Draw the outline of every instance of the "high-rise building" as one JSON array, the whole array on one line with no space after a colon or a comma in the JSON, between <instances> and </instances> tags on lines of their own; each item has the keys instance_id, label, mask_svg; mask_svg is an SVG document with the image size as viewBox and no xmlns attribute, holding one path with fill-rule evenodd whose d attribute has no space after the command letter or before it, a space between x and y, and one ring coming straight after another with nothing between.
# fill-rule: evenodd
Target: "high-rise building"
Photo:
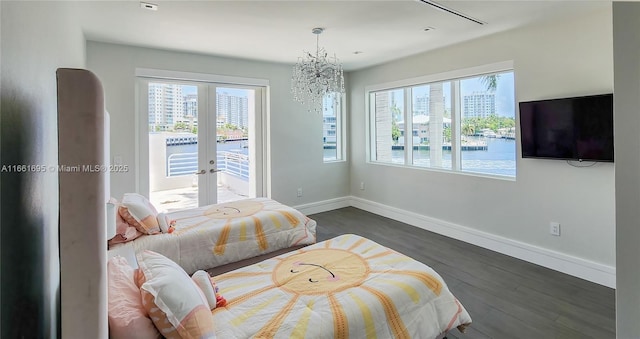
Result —
<instances>
[{"instance_id":1,"label":"high-rise building","mask_svg":"<svg viewBox=\"0 0 640 339\"><path fill-rule=\"evenodd\" d=\"M337 114L336 110L340 109L339 103L336 100L335 94L328 94L323 97L322 105L323 109L323 143L337 143Z\"/></svg>"},{"instance_id":2,"label":"high-rise building","mask_svg":"<svg viewBox=\"0 0 640 339\"><path fill-rule=\"evenodd\" d=\"M248 128L248 98L245 96L238 96L232 95L226 92L219 92L216 97L217 101L217 120L226 123L234 125L240 128Z\"/></svg>"},{"instance_id":3,"label":"high-rise building","mask_svg":"<svg viewBox=\"0 0 640 339\"><path fill-rule=\"evenodd\" d=\"M193 118L197 119L198 115L197 98L197 94L189 94L184 96L184 116L188 118Z\"/></svg>"},{"instance_id":4,"label":"high-rise building","mask_svg":"<svg viewBox=\"0 0 640 339\"><path fill-rule=\"evenodd\" d=\"M185 108L181 85L173 84L150 83L148 92L149 120L149 126L152 131L159 130L163 131L173 129L174 124L178 121L184 121L184 116Z\"/></svg>"},{"instance_id":5,"label":"high-rise building","mask_svg":"<svg viewBox=\"0 0 640 339\"><path fill-rule=\"evenodd\" d=\"M464 118L470 118L477 117L484 118L496 114L496 108L495 93L475 92L470 95L465 95L463 98L463 109L462 113Z\"/></svg>"},{"instance_id":6,"label":"high-rise building","mask_svg":"<svg viewBox=\"0 0 640 339\"><path fill-rule=\"evenodd\" d=\"M414 114L421 114L428 115L429 113L430 98L429 96L425 94L424 96L418 96L415 98L415 102L413 108Z\"/></svg>"}]
</instances>

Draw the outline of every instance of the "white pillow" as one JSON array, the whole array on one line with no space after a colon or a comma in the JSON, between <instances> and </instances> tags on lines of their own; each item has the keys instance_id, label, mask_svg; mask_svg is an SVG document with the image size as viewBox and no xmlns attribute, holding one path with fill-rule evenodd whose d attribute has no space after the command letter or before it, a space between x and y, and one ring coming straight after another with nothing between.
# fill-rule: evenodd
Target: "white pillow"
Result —
<instances>
[{"instance_id":1,"label":"white pillow","mask_svg":"<svg viewBox=\"0 0 640 339\"><path fill-rule=\"evenodd\" d=\"M200 289L203 293L208 303L210 309L212 310L216 308L216 301L217 303L215 291L212 285L209 274L202 270L198 270L192 275L192 279Z\"/></svg>"},{"instance_id":2,"label":"white pillow","mask_svg":"<svg viewBox=\"0 0 640 339\"><path fill-rule=\"evenodd\" d=\"M144 234L156 234L161 232L157 219L158 212L147 198L137 193L125 193L119 207L118 212L127 223L134 227L140 232Z\"/></svg>"},{"instance_id":3,"label":"white pillow","mask_svg":"<svg viewBox=\"0 0 640 339\"><path fill-rule=\"evenodd\" d=\"M215 338L213 320L208 302L200 289L181 267L169 259L155 252L147 250L138 254L138 264L141 275L137 278L141 293L144 308L148 311L152 321L161 334L166 337L193 338Z\"/></svg>"}]
</instances>

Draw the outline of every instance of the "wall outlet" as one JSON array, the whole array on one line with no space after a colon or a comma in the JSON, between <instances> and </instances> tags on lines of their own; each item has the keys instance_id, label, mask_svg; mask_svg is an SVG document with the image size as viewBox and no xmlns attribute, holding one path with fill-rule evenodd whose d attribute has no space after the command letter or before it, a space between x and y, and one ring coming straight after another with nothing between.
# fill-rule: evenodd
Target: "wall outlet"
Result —
<instances>
[{"instance_id":1,"label":"wall outlet","mask_svg":"<svg viewBox=\"0 0 640 339\"><path fill-rule=\"evenodd\" d=\"M556 222L550 222L550 234L556 236L560 236L560 223Z\"/></svg>"},{"instance_id":2,"label":"wall outlet","mask_svg":"<svg viewBox=\"0 0 640 339\"><path fill-rule=\"evenodd\" d=\"M360 185L360 190L365 190L365 186L364 182L361 182Z\"/></svg>"},{"instance_id":3,"label":"wall outlet","mask_svg":"<svg viewBox=\"0 0 640 339\"><path fill-rule=\"evenodd\" d=\"M297 191L297 197L301 197L303 196L303 192L302 188L298 188Z\"/></svg>"}]
</instances>

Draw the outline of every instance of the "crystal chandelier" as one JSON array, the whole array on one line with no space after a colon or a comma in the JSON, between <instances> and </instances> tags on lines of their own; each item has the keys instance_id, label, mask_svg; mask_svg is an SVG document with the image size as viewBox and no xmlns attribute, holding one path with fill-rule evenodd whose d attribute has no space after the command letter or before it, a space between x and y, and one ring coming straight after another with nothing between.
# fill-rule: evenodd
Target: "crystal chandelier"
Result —
<instances>
[{"instance_id":1,"label":"crystal chandelier","mask_svg":"<svg viewBox=\"0 0 640 339\"><path fill-rule=\"evenodd\" d=\"M319 35L325 30L322 28L314 28L311 33L316 34L317 42L315 55L309 52L304 51L304 56L299 58L297 64L293 67L292 86L291 90L295 101L308 105L309 111L321 112L323 107L323 100L327 94L335 94L331 96L335 103L340 100L341 95L345 93L343 71L342 66L336 56L328 57L328 53L324 49L319 47Z\"/></svg>"}]
</instances>

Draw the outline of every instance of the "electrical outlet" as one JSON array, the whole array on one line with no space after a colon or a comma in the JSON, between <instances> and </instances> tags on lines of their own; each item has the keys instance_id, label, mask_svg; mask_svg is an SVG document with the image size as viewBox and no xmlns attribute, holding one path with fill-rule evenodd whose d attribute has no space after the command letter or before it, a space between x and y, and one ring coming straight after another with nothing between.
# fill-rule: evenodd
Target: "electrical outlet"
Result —
<instances>
[{"instance_id":1,"label":"electrical outlet","mask_svg":"<svg viewBox=\"0 0 640 339\"><path fill-rule=\"evenodd\" d=\"M365 190L365 186L364 182L361 182L360 185L360 190Z\"/></svg>"},{"instance_id":2,"label":"electrical outlet","mask_svg":"<svg viewBox=\"0 0 640 339\"><path fill-rule=\"evenodd\" d=\"M550 234L556 236L560 236L560 223L556 222L550 222Z\"/></svg>"},{"instance_id":3,"label":"electrical outlet","mask_svg":"<svg viewBox=\"0 0 640 339\"><path fill-rule=\"evenodd\" d=\"M298 188L297 191L297 197L301 197L303 196L303 192L302 188Z\"/></svg>"}]
</instances>

